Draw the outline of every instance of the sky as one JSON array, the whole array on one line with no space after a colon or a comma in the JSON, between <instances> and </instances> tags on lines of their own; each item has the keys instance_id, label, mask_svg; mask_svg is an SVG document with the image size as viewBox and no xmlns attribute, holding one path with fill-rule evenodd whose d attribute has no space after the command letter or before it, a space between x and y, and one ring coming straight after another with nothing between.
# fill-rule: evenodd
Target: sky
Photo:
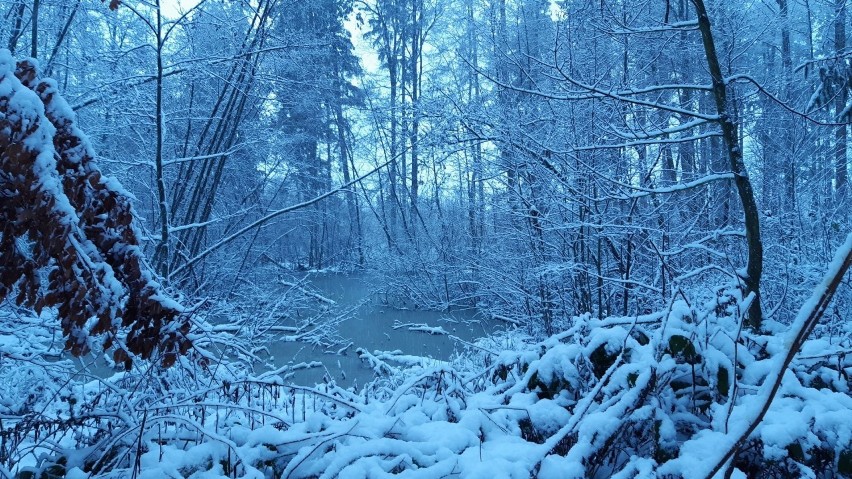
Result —
<instances>
[{"instance_id":1,"label":"sky","mask_svg":"<svg viewBox=\"0 0 852 479\"><path fill-rule=\"evenodd\" d=\"M199 3L199 0L161 0L161 8L165 16L171 18L176 18L183 12L184 12L198 3Z\"/></svg>"}]
</instances>

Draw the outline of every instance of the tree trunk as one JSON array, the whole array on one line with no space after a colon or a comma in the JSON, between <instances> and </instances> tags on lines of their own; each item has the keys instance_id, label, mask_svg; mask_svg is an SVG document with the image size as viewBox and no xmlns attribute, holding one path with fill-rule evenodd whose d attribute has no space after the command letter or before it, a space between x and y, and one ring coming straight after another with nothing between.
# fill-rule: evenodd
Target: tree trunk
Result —
<instances>
[{"instance_id":1,"label":"tree trunk","mask_svg":"<svg viewBox=\"0 0 852 479\"><path fill-rule=\"evenodd\" d=\"M156 0L155 6L156 22L156 103L155 107L156 111L155 117L156 125L156 143L155 160L157 191L161 231L161 235L156 254L159 260L157 271L162 277L167 279L169 275L169 220L165 189L165 184L163 168L163 137L164 133L162 96L163 84L163 57L162 17L160 7L160 0Z\"/></svg>"},{"instance_id":2,"label":"tree trunk","mask_svg":"<svg viewBox=\"0 0 852 479\"><path fill-rule=\"evenodd\" d=\"M848 183L847 168L847 126L845 122L851 118L838 118L837 122L842 123L835 131L834 168L835 190L838 201L845 198ZM846 0L836 0L835 8L834 39L835 52L841 59L846 52ZM842 83L835 98L835 110L838 115L845 110L848 100L848 87L845 83L849 81L845 68L838 68L838 79ZM839 60L842 66L846 66L846 60Z\"/></svg>"},{"instance_id":3,"label":"tree trunk","mask_svg":"<svg viewBox=\"0 0 852 479\"><path fill-rule=\"evenodd\" d=\"M16 53L17 43L23 31L23 17L25 10L25 2L22 0L17 4L17 9L12 14L14 17L13 26L10 33L8 48L13 56Z\"/></svg>"},{"instance_id":4,"label":"tree trunk","mask_svg":"<svg viewBox=\"0 0 852 479\"><path fill-rule=\"evenodd\" d=\"M734 180L743 208L748 249L748 262L744 280L747 293L752 291L755 295L748 314L748 326L754 330L760 330L762 323L762 313L760 293L760 283L763 265L763 248L760 236L759 214L751 183L744 165L742 148L739 143L737 126L729 113L727 94L727 86L722 75L709 19L703 0L692 0L698 17L698 24L702 37L708 69L712 78L713 92L723 136L731 169L735 176Z\"/></svg>"},{"instance_id":5,"label":"tree trunk","mask_svg":"<svg viewBox=\"0 0 852 479\"><path fill-rule=\"evenodd\" d=\"M46 65L44 66L46 76L51 76L52 68L55 59L63 43L81 5L82 0L78 0L71 11L61 31L58 36Z\"/></svg>"},{"instance_id":6,"label":"tree trunk","mask_svg":"<svg viewBox=\"0 0 852 479\"><path fill-rule=\"evenodd\" d=\"M781 149L783 156L778 159L778 164L783 165L783 174L785 189L782 202L779 206L785 211L791 212L795 211L795 195L797 171L796 157L793 153L794 147L794 132L798 130L796 123L802 121L794 119L784 127L784 133L781 140ZM793 93L792 73L793 69L792 61L790 27L789 0L776 0L779 6L779 12L782 24L781 37L781 47L783 100L789 101L792 97Z\"/></svg>"},{"instance_id":7,"label":"tree trunk","mask_svg":"<svg viewBox=\"0 0 852 479\"><path fill-rule=\"evenodd\" d=\"M40 0L34 0L33 2L31 24L31 51L30 56L33 58L37 58L38 54L38 22L39 16Z\"/></svg>"},{"instance_id":8,"label":"tree trunk","mask_svg":"<svg viewBox=\"0 0 852 479\"><path fill-rule=\"evenodd\" d=\"M346 136L347 130L346 121L343 114L343 109L341 101L335 101L335 118L337 137L339 161L344 183L349 183L351 179L349 164L349 147ZM353 189L346 189L345 198L349 222L349 242L350 246L354 243L360 262L363 257L362 244L362 240L359 233L359 221L355 199L355 193ZM336 80L341 87L345 81L339 70L339 65L336 74ZM342 88L338 88L339 94L342 100L344 93Z\"/></svg>"},{"instance_id":9,"label":"tree trunk","mask_svg":"<svg viewBox=\"0 0 852 479\"><path fill-rule=\"evenodd\" d=\"M398 141L398 109L397 105L398 95L397 59L395 49L391 47L389 34L385 32L386 51L390 88L390 152L391 162L388 170L389 196L390 208L387 209L389 217L390 229L392 236L396 242L395 236L397 232L398 217L397 212L398 205L397 182L398 161L397 157L399 148Z\"/></svg>"},{"instance_id":10,"label":"tree trunk","mask_svg":"<svg viewBox=\"0 0 852 479\"><path fill-rule=\"evenodd\" d=\"M423 41L422 20L423 22L422 4L420 0L413 0L412 5L412 21L411 56L410 61L411 69L410 73L411 77L410 96L412 113L410 135L411 163L410 194L410 216L412 227L412 235L416 230L416 218L418 214L417 208L419 187L419 154L418 150L420 86L421 78L420 64L422 57L420 49Z\"/></svg>"}]
</instances>

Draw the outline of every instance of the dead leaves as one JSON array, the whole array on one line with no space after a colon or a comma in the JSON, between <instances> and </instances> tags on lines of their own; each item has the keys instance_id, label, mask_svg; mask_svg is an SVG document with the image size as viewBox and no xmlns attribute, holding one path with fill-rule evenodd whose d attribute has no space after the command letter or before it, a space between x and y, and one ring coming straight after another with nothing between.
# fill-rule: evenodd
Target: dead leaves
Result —
<instances>
[{"instance_id":1,"label":"dead leaves","mask_svg":"<svg viewBox=\"0 0 852 479\"><path fill-rule=\"evenodd\" d=\"M0 79L19 84L9 95L37 95L46 108L23 111L25 102L12 102L10 96L0 98L0 179L0 191L5 192L0 207L0 298L14 291L16 303L33 308L39 313L46 307L57 307L66 340L66 349L76 355L88 353L91 336L106 335L104 350L115 348L112 359L130 369L134 357L145 359L159 356L162 365L168 367L176 362L177 356L189 350L188 323L182 322L179 333L169 326L182 318L184 312L167 303L147 268L131 224L133 216L129 201L104 181L84 138L75 127L73 116L65 115L61 99L50 82L39 79L35 65L28 61L18 63L15 74L0 71ZM31 139L47 135L40 125L49 121L55 129L51 144L41 144ZM119 327L130 328L126 340L120 341ZM54 157L55 164L45 166L42 154ZM120 2L113 0L110 9L116 9ZM69 202L75 213L68 211Z\"/></svg>"}]
</instances>

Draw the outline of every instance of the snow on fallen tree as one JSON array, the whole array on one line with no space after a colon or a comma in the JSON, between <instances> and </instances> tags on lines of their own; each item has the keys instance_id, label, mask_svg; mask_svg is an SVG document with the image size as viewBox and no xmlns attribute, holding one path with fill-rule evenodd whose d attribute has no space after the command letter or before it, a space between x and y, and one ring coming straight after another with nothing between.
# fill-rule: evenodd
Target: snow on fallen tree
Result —
<instances>
[{"instance_id":1,"label":"snow on fallen tree","mask_svg":"<svg viewBox=\"0 0 852 479\"><path fill-rule=\"evenodd\" d=\"M66 339L65 348L78 357L90 350L92 336L105 336L103 349L113 349L113 359L130 369L134 357L159 359L162 365L169 366L192 346L187 336L190 325L184 308L166 296L149 271L140 248L129 196L116 181L102 175L94 160L95 155L86 137L77 127L74 113L58 93L54 80L40 78L35 60L25 60L16 64L8 50L0 50L0 226L0 299L13 295L13 302L40 311L46 307L56 307Z\"/></svg>"}]
</instances>

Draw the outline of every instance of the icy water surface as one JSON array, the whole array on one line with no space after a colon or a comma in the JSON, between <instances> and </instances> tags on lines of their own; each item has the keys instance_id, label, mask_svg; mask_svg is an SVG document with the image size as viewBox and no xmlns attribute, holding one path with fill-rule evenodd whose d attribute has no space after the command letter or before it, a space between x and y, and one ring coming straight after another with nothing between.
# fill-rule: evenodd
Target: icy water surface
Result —
<instances>
[{"instance_id":1,"label":"icy water surface","mask_svg":"<svg viewBox=\"0 0 852 479\"><path fill-rule=\"evenodd\" d=\"M413 309L399 309L386 304L386 297L378 291L370 277L364 274L321 273L308 276L309 286L315 292L335 303L319 301L328 310L324 315L329 322L342 315L345 319L337 325L342 344L333 348L321 348L298 342L271 341L268 346L276 366L320 361L324 366L295 372L292 382L308 385L323 381L324 376L331 378L340 386L362 385L374 377L374 371L359 358L356 349L362 348L372 353L379 351L399 351L405 355L425 357L425 363L449 360L455 351L463 350L463 341L470 341L488 334L495 327L471 310L464 310L444 312Z\"/></svg>"}]
</instances>

